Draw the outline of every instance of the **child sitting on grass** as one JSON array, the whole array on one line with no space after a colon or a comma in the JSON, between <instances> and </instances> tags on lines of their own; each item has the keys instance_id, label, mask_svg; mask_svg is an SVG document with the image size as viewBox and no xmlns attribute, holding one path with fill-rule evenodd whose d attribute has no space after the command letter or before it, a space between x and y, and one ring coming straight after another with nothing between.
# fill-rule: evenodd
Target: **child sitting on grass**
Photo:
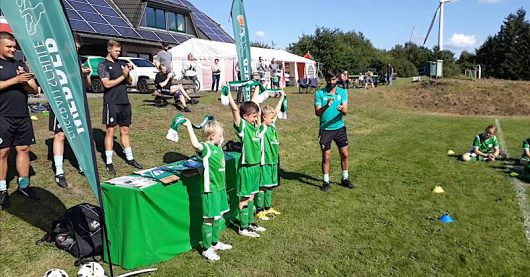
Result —
<instances>
[{"instance_id":1,"label":"child sitting on grass","mask_svg":"<svg viewBox=\"0 0 530 277\"><path fill-rule=\"evenodd\" d=\"M475 138L472 145L472 149L468 152L463 155L462 158L463 161L488 161L501 160L506 158L506 154L500 152L500 146L498 141L495 135L498 128L494 125L489 125L482 134L478 134Z\"/></svg>"},{"instance_id":2,"label":"child sitting on grass","mask_svg":"<svg viewBox=\"0 0 530 277\"><path fill-rule=\"evenodd\" d=\"M261 112L262 124L260 133L263 133L263 141L262 156L263 156L261 168L262 172L262 180L259 191L256 196L256 217L261 220L269 220L271 215L279 215L281 213L271 207L272 203L272 193L274 187L278 186L278 173L279 151L279 142L275 123L285 97L285 93L281 89L279 101L275 108L268 106L264 106Z\"/></svg>"},{"instance_id":3,"label":"child sitting on grass","mask_svg":"<svg viewBox=\"0 0 530 277\"><path fill-rule=\"evenodd\" d=\"M202 236L202 245L204 249L202 255L210 261L216 261L220 259L219 255L215 252L218 250L228 250L233 247L220 241L220 233L225 224L223 214L229 211L226 188L225 161L224 153L221 146L223 139L223 127L218 121L211 121L205 124L204 129L204 135L207 141L200 144L193 130L192 124L187 118L184 124L187 127L192 146L202 160L204 169L204 178L202 192L202 205L203 213Z\"/></svg>"}]
</instances>

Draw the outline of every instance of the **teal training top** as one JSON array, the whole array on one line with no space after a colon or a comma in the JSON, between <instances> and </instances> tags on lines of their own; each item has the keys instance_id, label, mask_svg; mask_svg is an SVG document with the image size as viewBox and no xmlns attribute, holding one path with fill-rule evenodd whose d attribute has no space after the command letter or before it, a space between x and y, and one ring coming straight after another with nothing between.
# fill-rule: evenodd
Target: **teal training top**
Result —
<instances>
[{"instance_id":1,"label":"teal training top","mask_svg":"<svg viewBox=\"0 0 530 277\"><path fill-rule=\"evenodd\" d=\"M319 90L315 95L314 101L314 105L318 107L324 107L329 99L332 98L334 99L332 103L320 117L320 130L336 130L344 127L343 114L337 108L342 104L348 104L348 99L347 90L337 87L336 88L335 93L332 95L324 89Z\"/></svg>"}]
</instances>

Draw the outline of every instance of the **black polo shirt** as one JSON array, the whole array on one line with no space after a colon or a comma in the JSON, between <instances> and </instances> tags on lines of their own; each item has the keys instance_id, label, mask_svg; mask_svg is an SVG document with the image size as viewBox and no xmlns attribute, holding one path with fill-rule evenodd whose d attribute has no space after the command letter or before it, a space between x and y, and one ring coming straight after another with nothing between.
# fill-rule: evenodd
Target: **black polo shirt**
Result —
<instances>
[{"instance_id":1,"label":"black polo shirt","mask_svg":"<svg viewBox=\"0 0 530 277\"><path fill-rule=\"evenodd\" d=\"M104 104L130 104L128 97L127 90L127 82L125 78L121 83L111 88L104 88ZM98 65L98 74L100 79L109 78L109 80L113 80L119 78L123 73L123 67L127 66L127 62L120 60L113 62L106 59Z\"/></svg>"},{"instance_id":2,"label":"black polo shirt","mask_svg":"<svg viewBox=\"0 0 530 277\"><path fill-rule=\"evenodd\" d=\"M28 94L23 85L21 84L16 84L0 91L0 116L21 117L29 116L28 103ZM0 59L0 81L5 81L17 76L17 71L21 66L25 72L29 72L27 66L21 61L12 59L8 60Z\"/></svg>"}]
</instances>

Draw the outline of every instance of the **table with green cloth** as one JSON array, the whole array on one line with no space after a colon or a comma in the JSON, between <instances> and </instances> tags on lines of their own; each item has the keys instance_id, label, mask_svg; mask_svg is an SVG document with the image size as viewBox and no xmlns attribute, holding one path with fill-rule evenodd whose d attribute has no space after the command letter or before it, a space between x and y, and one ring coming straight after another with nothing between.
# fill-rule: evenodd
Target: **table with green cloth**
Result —
<instances>
[{"instance_id":1,"label":"table with green cloth","mask_svg":"<svg viewBox=\"0 0 530 277\"><path fill-rule=\"evenodd\" d=\"M127 269L131 269L166 261L181 253L186 252L198 246L201 239L202 212L201 195L201 188L203 184L203 176L199 174L190 177L181 176L180 180L167 184L158 182L154 185L141 189L114 185L106 183L102 183L102 194L108 233L112 263ZM230 211L224 216L227 223L238 213L238 198L236 192L236 174L240 153L232 152L225 152L227 191L229 199ZM166 166L185 162L180 161Z\"/></svg>"}]
</instances>

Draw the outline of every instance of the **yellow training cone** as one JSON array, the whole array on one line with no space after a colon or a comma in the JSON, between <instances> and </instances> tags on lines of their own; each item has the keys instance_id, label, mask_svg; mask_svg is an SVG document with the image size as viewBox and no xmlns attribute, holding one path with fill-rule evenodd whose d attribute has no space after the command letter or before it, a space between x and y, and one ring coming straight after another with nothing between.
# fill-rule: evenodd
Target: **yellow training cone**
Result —
<instances>
[{"instance_id":1,"label":"yellow training cone","mask_svg":"<svg viewBox=\"0 0 530 277\"><path fill-rule=\"evenodd\" d=\"M37 116L33 116L35 115L31 116L31 120L38 120Z\"/></svg>"},{"instance_id":2,"label":"yellow training cone","mask_svg":"<svg viewBox=\"0 0 530 277\"><path fill-rule=\"evenodd\" d=\"M436 186L433 190L432 192L437 193L444 193L444 189L440 186Z\"/></svg>"},{"instance_id":3,"label":"yellow training cone","mask_svg":"<svg viewBox=\"0 0 530 277\"><path fill-rule=\"evenodd\" d=\"M456 153L452 150L448 150L447 154L449 155L453 155Z\"/></svg>"}]
</instances>

